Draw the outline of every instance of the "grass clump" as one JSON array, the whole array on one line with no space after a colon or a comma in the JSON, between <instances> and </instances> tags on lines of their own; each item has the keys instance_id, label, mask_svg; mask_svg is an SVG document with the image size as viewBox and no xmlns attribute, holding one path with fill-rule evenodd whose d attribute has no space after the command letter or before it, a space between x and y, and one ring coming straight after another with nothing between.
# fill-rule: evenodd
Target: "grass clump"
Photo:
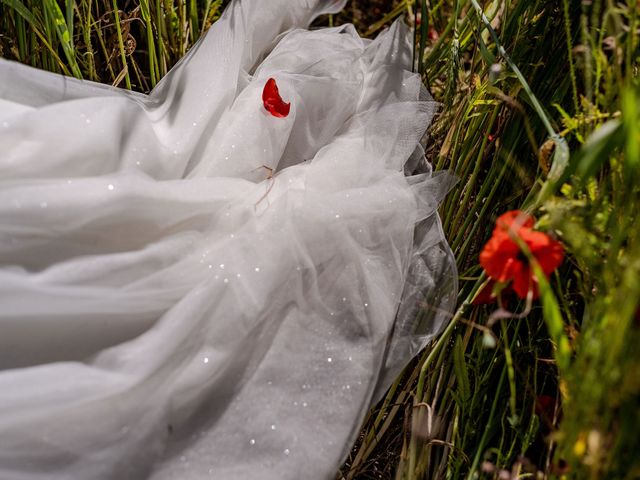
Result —
<instances>
[{"instance_id":1,"label":"grass clump","mask_svg":"<svg viewBox=\"0 0 640 480\"><path fill-rule=\"evenodd\" d=\"M348 478L384 478L373 471L376 459L390 444L399 450L396 479L529 478L624 479L639 478L640 384L637 373L640 354L635 347L640 336L638 270L640 261L638 217L640 204L638 152L640 130L638 80L638 6L630 2L506 1L444 0L418 3L413 10L421 16L416 38L416 64L442 108L432 129L428 156L438 169L451 169L462 179L457 189L446 199L441 215L461 272L459 307L448 329L398 380L383 403L369 415L358 444L340 477ZM472 305L472 301L486 280L478 261L478 253L491 234L496 216L511 209L524 209L538 217L537 227L562 240L568 255L561 269L551 277L538 302L507 302L496 316L497 305Z\"/></svg>"},{"instance_id":2,"label":"grass clump","mask_svg":"<svg viewBox=\"0 0 640 480\"><path fill-rule=\"evenodd\" d=\"M0 0L0 56L37 67L71 76L147 92L155 85L186 52L189 48L220 15L229 0L184 1L176 0L70 0L66 1L46 0Z\"/></svg>"}]
</instances>

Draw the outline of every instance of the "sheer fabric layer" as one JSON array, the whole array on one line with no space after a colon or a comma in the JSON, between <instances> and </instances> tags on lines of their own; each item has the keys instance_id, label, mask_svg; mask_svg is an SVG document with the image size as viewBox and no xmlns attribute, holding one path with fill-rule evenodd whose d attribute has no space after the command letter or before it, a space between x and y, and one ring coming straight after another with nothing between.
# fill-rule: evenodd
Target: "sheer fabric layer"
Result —
<instances>
[{"instance_id":1,"label":"sheer fabric layer","mask_svg":"<svg viewBox=\"0 0 640 480\"><path fill-rule=\"evenodd\" d=\"M434 111L417 76L409 72L412 50L404 27L398 23L373 41L362 40L351 26L311 31L303 30L316 15L341 8L340 1L234 1L213 28L148 96L56 76L0 59L0 345L0 479L234 479L331 478L349 449L365 411L404 364L440 330L455 299L455 268L435 210L453 182L447 174L405 176L404 168L424 162L419 143ZM272 76L292 110L287 118L274 118L261 107L262 87Z\"/></svg>"}]
</instances>

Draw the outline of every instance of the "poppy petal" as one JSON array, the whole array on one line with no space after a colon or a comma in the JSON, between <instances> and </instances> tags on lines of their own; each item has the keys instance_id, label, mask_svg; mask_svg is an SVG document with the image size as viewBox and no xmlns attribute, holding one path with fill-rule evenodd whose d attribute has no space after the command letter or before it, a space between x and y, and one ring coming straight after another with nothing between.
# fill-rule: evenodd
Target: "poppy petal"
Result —
<instances>
[{"instance_id":1,"label":"poppy petal","mask_svg":"<svg viewBox=\"0 0 640 480\"><path fill-rule=\"evenodd\" d=\"M510 296L511 292L510 286L504 283L500 283L490 278L479 290L471 303L474 305L479 305L495 303L500 298L503 302Z\"/></svg>"},{"instance_id":2,"label":"poppy petal","mask_svg":"<svg viewBox=\"0 0 640 480\"><path fill-rule=\"evenodd\" d=\"M274 78L269 78L266 83L263 90L262 98L265 109L272 115L276 117L281 118L288 116L290 111L291 103L285 103L279 93L278 87Z\"/></svg>"},{"instance_id":3,"label":"poppy petal","mask_svg":"<svg viewBox=\"0 0 640 480\"><path fill-rule=\"evenodd\" d=\"M494 303L497 299L497 295L494 295L494 288L497 282L491 278L489 281L482 286L474 298L471 303L474 305L478 305Z\"/></svg>"},{"instance_id":4,"label":"poppy petal","mask_svg":"<svg viewBox=\"0 0 640 480\"><path fill-rule=\"evenodd\" d=\"M494 232L494 234L500 231L507 232L510 230L518 231L522 228L530 229L533 228L535 221L532 216L520 210L512 210L506 212L498 217L496 221L496 226Z\"/></svg>"},{"instance_id":5,"label":"poppy petal","mask_svg":"<svg viewBox=\"0 0 640 480\"><path fill-rule=\"evenodd\" d=\"M480 263L486 272L488 276L499 282L505 282L513 279L524 265L518 258L519 252L519 247L509 236L502 233L491 237L484 247L480 254Z\"/></svg>"},{"instance_id":6,"label":"poppy petal","mask_svg":"<svg viewBox=\"0 0 640 480\"><path fill-rule=\"evenodd\" d=\"M539 291L537 279L528 265L525 265L514 279L512 286L513 290L520 298L525 299L529 293L529 290L532 290L532 298L536 300L539 296Z\"/></svg>"},{"instance_id":7,"label":"poppy petal","mask_svg":"<svg viewBox=\"0 0 640 480\"><path fill-rule=\"evenodd\" d=\"M564 256L564 250L560 242L556 241L544 232L527 231L520 234L543 271L545 275L549 275L559 267L563 260Z\"/></svg>"}]
</instances>

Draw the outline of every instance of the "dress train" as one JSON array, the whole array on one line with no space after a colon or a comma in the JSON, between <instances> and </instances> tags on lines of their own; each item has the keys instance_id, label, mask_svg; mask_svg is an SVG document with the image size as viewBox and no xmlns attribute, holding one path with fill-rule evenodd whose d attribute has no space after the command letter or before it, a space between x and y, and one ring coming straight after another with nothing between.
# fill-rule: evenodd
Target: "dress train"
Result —
<instances>
[{"instance_id":1,"label":"dress train","mask_svg":"<svg viewBox=\"0 0 640 480\"><path fill-rule=\"evenodd\" d=\"M456 270L435 209L455 181L448 173L431 174L419 143L435 109L418 76L410 72L411 48L404 25L397 23L373 41L361 39L351 26L308 31L304 29L318 14L338 11L344 2L312 0L235 0L205 36L148 96L50 74L0 59L0 479L300 479L331 478L350 448L366 410L414 354L442 329L456 300ZM291 111L285 118L275 118L263 108L261 94L268 78L274 78Z\"/></svg>"}]
</instances>

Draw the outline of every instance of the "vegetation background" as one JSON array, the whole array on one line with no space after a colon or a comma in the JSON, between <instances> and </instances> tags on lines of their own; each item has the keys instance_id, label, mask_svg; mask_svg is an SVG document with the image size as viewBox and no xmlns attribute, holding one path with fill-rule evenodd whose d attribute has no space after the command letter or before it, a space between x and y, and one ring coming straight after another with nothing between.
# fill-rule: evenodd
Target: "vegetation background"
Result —
<instances>
[{"instance_id":1,"label":"vegetation background","mask_svg":"<svg viewBox=\"0 0 640 480\"><path fill-rule=\"evenodd\" d=\"M437 169L451 169L461 180L440 210L444 227L458 261L461 285L459 307L444 334L411 363L365 420L359 439L337 479L511 479L522 478L639 479L640 473L640 182L639 4L631 0L351 0L341 14L321 19L318 26L352 22L364 36L372 36L400 16L415 28L415 66L441 107L427 138L427 156ZM148 92L219 16L228 0L0 0L0 56L52 71ZM524 209L537 217L537 227L561 240L568 254L562 266L547 282L541 281L541 300L527 303L512 298L499 305L475 305L472 301L486 280L478 261L478 253L491 234L496 216L510 209Z\"/></svg>"}]
</instances>

